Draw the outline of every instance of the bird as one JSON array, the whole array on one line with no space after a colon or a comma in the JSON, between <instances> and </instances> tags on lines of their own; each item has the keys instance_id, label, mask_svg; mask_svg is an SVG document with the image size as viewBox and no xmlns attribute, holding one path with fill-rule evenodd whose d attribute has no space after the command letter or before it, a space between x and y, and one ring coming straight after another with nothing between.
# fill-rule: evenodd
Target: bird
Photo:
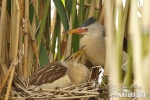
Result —
<instances>
[{"instance_id":1,"label":"bird","mask_svg":"<svg viewBox=\"0 0 150 100\"><path fill-rule=\"evenodd\" d=\"M83 55L83 64L86 64L87 61L89 61L93 64L92 65L96 66L100 66L100 65L104 67L105 66L106 50L106 39L105 30L105 26L101 25L94 17L91 17L88 19L78 28L67 31L68 34L81 34L82 36L80 40L80 42L79 46L81 47L85 44L87 49ZM123 54L123 58L122 60L123 64L127 62L127 55L124 51ZM127 42L125 41L126 46L128 44L126 44Z\"/></svg>"},{"instance_id":2,"label":"bird","mask_svg":"<svg viewBox=\"0 0 150 100\"><path fill-rule=\"evenodd\" d=\"M38 70L37 72L30 77L29 78L29 89L36 88L49 89L62 88L73 85L77 85L89 81L90 77L90 72L88 68L79 62L80 57L84 54L86 50L84 48L83 50L84 47L79 50L68 57L63 61L55 61L46 65Z\"/></svg>"}]
</instances>

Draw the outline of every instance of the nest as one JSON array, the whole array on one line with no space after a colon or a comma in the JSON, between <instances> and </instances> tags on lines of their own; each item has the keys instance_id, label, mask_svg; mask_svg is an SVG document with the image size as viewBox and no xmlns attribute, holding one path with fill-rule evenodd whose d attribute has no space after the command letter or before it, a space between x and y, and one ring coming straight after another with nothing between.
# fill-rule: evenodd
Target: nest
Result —
<instances>
[{"instance_id":1,"label":"nest","mask_svg":"<svg viewBox=\"0 0 150 100\"><path fill-rule=\"evenodd\" d=\"M8 97L12 100L100 100L100 97L103 95L104 98L108 98L108 92L101 92L103 91L107 91L106 88L101 89L100 86L100 84L95 80L93 80L89 82L81 84L75 86L75 85L63 88L49 89L39 89L41 88L28 89L24 87L22 82L15 78L15 82L14 80L13 83L12 88L13 96ZM1 95L1 98L4 98L4 95Z\"/></svg>"},{"instance_id":2,"label":"nest","mask_svg":"<svg viewBox=\"0 0 150 100\"><path fill-rule=\"evenodd\" d=\"M76 100L80 99L78 100L98 100L100 98L100 94L101 90L98 83L94 80L93 79L92 81L85 83L75 86L75 85L68 87L63 88L49 89L42 89L38 88L30 89L31 90L23 88L21 85L15 82L15 90L18 92L16 92L14 97L11 97L11 99L24 99L35 100L33 99L44 100L42 99L47 100L68 100L72 99Z\"/></svg>"},{"instance_id":3,"label":"nest","mask_svg":"<svg viewBox=\"0 0 150 100\"><path fill-rule=\"evenodd\" d=\"M10 94L9 99L14 100L100 100L100 98L103 98L105 100L109 100L108 91L106 86L101 87L100 83L98 83L98 79L95 79L85 83L77 85L75 85L63 88L58 88L60 87L53 89L46 89L36 88L36 87L32 89L28 89L28 82L24 79L23 75L19 74L20 73L15 73L15 74L12 85L11 92L11 96ZM6 93L7 87L5 87L0 95L0 99L4 99Z\"/></svg>"}]
</instances>

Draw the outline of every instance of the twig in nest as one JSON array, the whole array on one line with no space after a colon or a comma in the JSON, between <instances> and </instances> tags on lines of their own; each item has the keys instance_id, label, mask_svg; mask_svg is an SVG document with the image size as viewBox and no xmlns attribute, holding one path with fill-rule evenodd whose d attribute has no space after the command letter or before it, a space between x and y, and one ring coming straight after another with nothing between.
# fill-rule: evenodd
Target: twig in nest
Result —
<instances>
[{"instance_id":1,"label":"twig in nest","mask_svg":"<svg viewBox=\"0 0 150 100\"><path fill-rule=\"evenodd\" d=\"M23 91L28 94L33 95L33 93L32 93L29 91L28 91L20 85L18 83L14 82L17 87Z\"/></svg>"},{"instance_id":2,"label":"twig in nest","mask_svg":"<svg viewBox=\"0 0 150 100\"><path fill-rule=\"evenodd\" d=\"M64 97L52 98L52 100L61 100L74 99L79 99L84 98L97 97L96 95L89 95L85 96L80 96L68 97Z\"/></svg>"}]
</instances>

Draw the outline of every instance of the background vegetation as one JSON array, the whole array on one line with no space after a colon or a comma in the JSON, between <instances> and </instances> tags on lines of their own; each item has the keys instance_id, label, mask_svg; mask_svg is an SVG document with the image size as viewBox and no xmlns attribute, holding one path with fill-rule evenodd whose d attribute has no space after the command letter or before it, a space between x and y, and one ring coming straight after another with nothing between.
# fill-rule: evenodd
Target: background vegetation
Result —
<instances>
[{"instance_id":1,"label":"background vegetation","mask_svg":"<svg viewBox=\"0 0 150 100\"><path fill-rule=\"evenodd\" d=\"M13 79L14 73L22 73L25 79L26 79L36 71L40 67L50 62L58 60L62 60L71 54L79 49L79 41L81 37L80 35L65 34L65 31L78 27L89 17L94 16L101 24L106 26L107 43L106 66L107 64L108 74L112 76L110 76L112 84L119 87L120 86L131 87L132 84L142 87L141 92L150 93L149 77L150 65L150 5L149 7L150 1L148 0L124 0L124 4L121 0L53 0L55 7L51 8L52 0L1 0L0 3L1 10L0 17L0 92L3 90L4 86L7 86L6 99L8 99L9 94L12 89L11 86ZM124 35L128 41L128 53L129 57L127 73L124 78L121 72L120 68L121 64L120 63L121 51ZM50 16L53 15L53 18ZM132 77L133 74L134 80ZM52 9L54 12L52 13Z\"/></svg>"}]
</instances>

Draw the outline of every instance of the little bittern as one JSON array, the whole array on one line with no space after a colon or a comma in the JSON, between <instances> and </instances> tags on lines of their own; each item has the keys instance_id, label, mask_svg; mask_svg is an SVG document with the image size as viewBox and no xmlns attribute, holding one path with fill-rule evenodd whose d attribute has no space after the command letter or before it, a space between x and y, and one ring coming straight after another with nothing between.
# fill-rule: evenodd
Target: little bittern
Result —
<instances>
[{"instance_id":1,"label":"little bittern","mask_svg":"<svg viewBox=\"0 0 150 100\"><path fill-rule=\"evenodd\" d=\"M79 59L86 50L82 48L81 49L70 56L63 61L58 61L50 63L46 65L37 71L34 75L29 78L29 82L30 88L35 88L33 87L42 88L52 88L61 87L59 88L67 87L67 86L80 84L88 81L90 77L90 73L87 67L83 65L78 62Z\"/></svg>"},{"instance_id":2,"label":"little bittern","mask_svg":"<svg viewBox=\"0 0 150 100\"><path fill-rule=\"evenodd\" d=\"M68 33L72 33L79 34L83 35L81 39L80 40L80 47L84 46L85 44L87 49L87 51L86 49L83 59L84 57L84 64L85 64L87 60L91 62L93 65L97 66L101 65L103 66L105 65L106 51L105 31L105 27L98 22L95 18L91 17L85 21L80 27L72 30L69 30ZM127 55L124 51L123 54L123 56L122 60L123 64L127 62Z\"/></svg>"}]
</instances>

